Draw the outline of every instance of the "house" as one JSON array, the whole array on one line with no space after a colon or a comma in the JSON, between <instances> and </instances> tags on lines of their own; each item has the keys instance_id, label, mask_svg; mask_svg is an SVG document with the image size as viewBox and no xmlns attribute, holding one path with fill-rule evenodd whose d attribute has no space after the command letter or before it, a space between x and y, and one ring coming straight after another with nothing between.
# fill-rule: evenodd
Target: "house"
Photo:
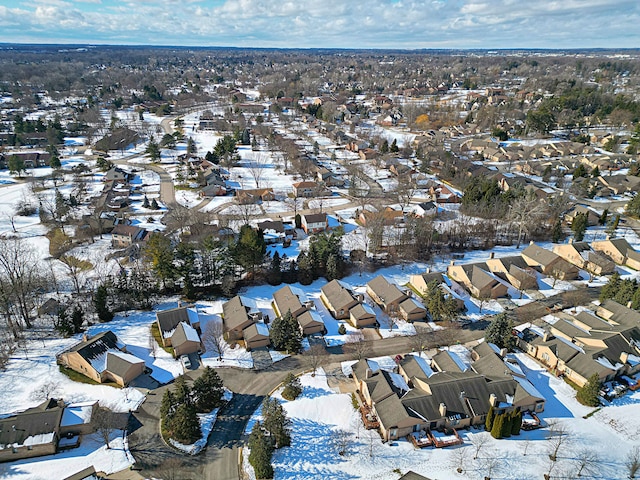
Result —
<instances>
[{"instance_id":1,"label":"house","mask_svg":"<svg viewBox=\"0 0 640 480\"><path fill-rule=\"evenodd\" d=\"M274 302L274 310L277 316L281 317L289 311L294 318L299 316L310 308L312 307L313 301L309 301L305 293L301 289L287 285L277 291L273 294Z\"/></svg>"},{"instance_id":2,"label":"house","mask_svg":"<svg viewBox=\"0 0 640 480\"><path fill-rule=\"evenodd\" d=\"M401 359L398 372L382 370L376 362L366 359L358 361L352 368L354 381L364 400L363 413L369 412L377 418L383 439L389 441L420 433L429 436L436 447L462 443L455 429L482 424L492 405L499 414L517 409L541 412L544 408L545 400L527 380L515 378L505 373L503 368L489 375L481 375L472 371L434 372L421 356L413 360ZM444 441L436 431L449 430L452 442Z\"/></svg>"},{"instance_id":3,"label":"house","mask_svg":"<svg viewBox=\"0 0 640 480\"><path fill-rule=\"evenodd\" d=\"M177 357L181 355L196 352L202 348L197 329L201 328L198 314L196 308L180 307L172 309L156 312L156 321L164 347L172 347L174 350L174 356Z\"/></svg>"},{"instance_id":4,"label":"house","mask_svg":"<svg viewBox=\"0 0 640 480\"><path fill-rule=\"evenodd\" d=\"M89 338L85 334L82 341L58 354L56 358L57 363L65 367L73 370L99 383L112 382L124 387L144 372L145 368L144 361L128 353L125 344L120 341L112 331L106 331Z\"/></svg>"},{"instance_id":5,"label":"house","mask_svg":"<svg viewBox=\"0 0 640 480\"><path fill-rule=\"evenodd\" d=\"M431 202L423 202L413 207L413 214L419 217L428 217L437 215L437 206L434 202L430 201Z\"/></svg>"},{"instance_id":6,"label":"house","mask_svg":"<svg viewBox=\"0 0 640 480\"><path fill-rule=\"evenodd\" d=\"M64 408L63 415L60 422L60 436L73 435L83 435L92 433L96 430L93 421L95 412L98 407L98 401L95 400L68 404Z\"/></svg>"},{"instance_id":7,"label":"house","mask_svg":"<svg viewBox=\"0 0 640 480\"><path fill-rule=\"evenodd\" d=\"M562 280L573 280L577 278L579 274L579 270L576 266L571 264L558 255L548 250L542 248L532 242L529 246L521 252L521 256L529 266L539 268L543 274Z\"/></svg>"},{"instance_id":8,"label":"house","mask_svg":"<svg viewBox=\"0 0 640 480\"><path fill-rule=\"evenodd\" d=\"M244 330L262 319L262 313L258 308L256 303L251 299L237 295L222 305L223 311L222 315L223 319L223 323L229 340L237 340L242 339Z\"/></svg>"},{"instance_id":9,"label":"house","mask_svg":"<svg viewBox=\"0 0 640 480\"><path fill-rule=\"evenodd\" d=\"M310 181L303 181L292 184L293 192L295 197L303 197L307 198L319 196L323 194L323 188L318 183Z\"/></svg>"},{"instance_id":10,"label":"house","mask_svg":"<svg viewBox=\"0 0 640 480\"><path fill-rule=\"evenodd\" d=\"M113 248L125 248L137 243L146 241L148 237L149 233L143 228L131 225L119 224L114 226L111 232L112 238L111 243Z\"/></svg>"},{"instance_id":11,"label":"house","mask_svg":"<svg viewBox=\"0 0 640 480\"><path fill-rule=\"evenodd\" d=\"M353 288L347 284L336 279L334 279L321 288L320 298L334 318L341 320L346 319L350 317L350 309L357 305L363 300L362 296L355 294Z\"/></svg>"},{"instance_id":12,"label":"house","mask_svg":"<svg viewBox=\"0 0 640 480\"><path fill-rule=\"evenodd\" d=\"M411 322L424 319L427 313L426 308L419 301L412 297L410 297L405 300L399 303L398 311L401 318L402 318L406 321Z\"/></svg>"},{"instance_id":13,"label":"house","mask_svg":"<svg viewBox=\"0 0 640 480\"><path fill-rule=\"evenodd\" d=\"M613 193L620 196L626 192L637 192L640 187L640 178L630 175L613 175L609 176L600 176L597 180L599 181Z\"/></svg>"},{"instance_id":14,"label":"house","mask_svg":"<svg viewBox=\"0 0 640 480\"><path fill-rule=\"evenodd\" d=\"M495 258L492 251L489 259L486 262L489 271L498 277L509 282L515 288L520 291L538 288L537 278L535 270L526 263L522 257L518 255L498 258Z\"/></svg>"},{"instance_id":15,"label":"house","mask_svg":"<svg viewBox=\"0 0 640 480\"><path fill-rule=\"evenodd\" d=\"M306 336L319 333L326 333L326 328L324 322L319 314L314 310L306 310L301 314L296 317L302 334Z\"/></svg>"},{"instance_id":16,"label":"house","mask_svg":"<svg viewBox=\"0 0 640 480\"><path fill-rule=\"evenodd\" d=\"M271 201L275 200L275 196L272 188L262 188L258 189L240 189L235 191L236 199L237 203L241 205L260 204L266 201Z\"/></svg>"},{"instance_id":17,"label":"house","mask_svg":"<svg viewBox=\"0 0 640 480\"><path fill-rule=\"evenodd\" d=\"M564 216L564 220L567 224L571 225L577 216L578 215L585 215L587 218L587 226L593 226L598 224L600 220L600 216L595 211L591 209L581 205L577 205L567 213Z\"/></svg>"},{"instance_id":18,"label":"house","mask_svg":"<svg viewBox=\"0 0 640 480\"><path fill-rule=\"evenodd\" d=\"M363 208L358 215L358 222L363 226L382 223L385 226L390 226L399 224L404 221L404 213L401 209L397 209L387 206L382 211L375 210L374 207L368 208Z\"/></svg>"},{"instance_id":19,"label":"house","mask_svg":"<svg viewBox=\"0 0 640 480\"><path fill-rule=\"evenodd\" d=\"M608 239L601 241L596 241L591 244L591 248L596 251L601 252L609 257L617 264L627 266L636 270L640 270L640 252L635 251L624 238L619 238L615 239Z\"/></svg>"},{"instance_id":20,"label":"house","mask_svg":"<svg viewBox=\"0 0 640 480\"><path fill-rule=\"evenodd\" d=\"M247 351L258 348L270 346L270 341L269 330L266 324L262 323L254 323L246 327L242 332L242 336L244 339Z\"/></svg>"},{"instance_id":21,"label":"house","mask_svg":"<svg viewBox=\"0 0 640 480\"><path fill-rule=\"evenodd\" d=\"M352 325L357 328L361 328L369 326L379 326L375 312L372 307L365 303L358 303L349 310L349 320Z\"/></svg>"},{"instance_id":22,"label":"house","mask_svg":"<svg viewBox=\"0 0 640 480\"><path fill-rule=\"evenodd\" d=\"M585 270L594 275L604 275L614 273L615 269L615 263L603 254L592 250L590 246L587 242L573 242L571 238L567 244L559 244L554 246L553 252L560 256L577 267Z\"/></svg>"},{"instance_id":23,"label":"house","mask_svg":"<svg viewBox=\"0 0 640 480\"><path fill-rule=\"evenodd\" d=\"M55 454L61 437L60 432L60 425L64 409L61 403L54 399L50 399L38 406L17 414L3 415L0 419L0 461L4 462Z\"/></svg>"},{"instance_id":24,"label":"house","mask_svg":"<svg viewBox=\"0 0 640 480\"><path fill-rule=\"evenodd\" d=\"M384 276L379 275L367 283L366 288L366 292L372 299L376 303L387 313L397 313L400 303L410 297L395 284L389 282Z\"/></svg>"},{"instance_id":25,"label":"house","mask_svg":"<svg viewBox=\"0 0 640 480\"><path fill-rule=\"evenodd\" d=\"M447 276L467 288L471 294L478 298L497 298L504 297L508 291L508 287L489 273L489 268L486 263L463 264L458 265L453 262L448 267L447 272Z\"/></svg>"},{"instance_id":26,"label":"house","mask_svg":"<svg viewBox=\"0 0 640 480\"><path fill-rule=\"evenodd\" d=\"M424 295L428 292L428 284L435 282L441 284L445 282L443 274L440 272L430 272L427 268L427 272L420 274L415 274L410 276L409 284L416 290L419 294Z\"/></svg>"},{"instance_id":27,"label":"house","mask_svg":"<svg viewBox=\"0 0 640 480\"><path fill-rule=\"evenodd\" d=\"M409 471L398 480L431 480L427 477L425 477L416 473L412 471Z\"/></svg>"},{"instance_id":28,"label":"house","mask_svg":"<svg viewBox=\"0 0 640 480\"><path fill-rule=\"evenodd\" d=\"M328 219L326 213L318 213L316 214L305 214L301 216L301 225L306 234L310 234L322 232L328 229Z\"/></svg>"},{"instance_id":29,"label":"house","mask_svg":"<svg viewBox=\"0 0 640 480\"><path fill-rule=\"evenodd\" d=\"M377 151L371 148L366 148L358 150L358 154L361 159L364 160L370 160L375 158L379 155Z\"/></svg>"}]
</instances>

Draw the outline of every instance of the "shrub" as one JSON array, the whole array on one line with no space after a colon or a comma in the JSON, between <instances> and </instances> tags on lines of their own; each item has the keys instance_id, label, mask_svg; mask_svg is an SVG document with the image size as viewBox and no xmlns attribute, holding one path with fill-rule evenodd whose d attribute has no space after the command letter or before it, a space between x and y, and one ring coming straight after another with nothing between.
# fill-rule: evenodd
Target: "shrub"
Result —
<instances>
[{"instance_id":1,"label":"shrub","mask_svg":"<svg viewBox=\"0 0 640 480\"><path fill-rule=\"evenodd\" d=\"M302 387L299 379L293 374L290 372L285 380L285 386L282 393L282 397L287 400L292 401L296 399L302 392Z\"/></svg>"},{"instance_id":2,"label":"shrub","mask_svg":"<svg viewBox=\"0 0 640 480\"><path fill-rule=\"evenodd\" d=\"M341 335L345 335L347 332L346 328L344 324L340 324L339 328L338 329L338 333Z\"/></svg>"}]
</instances>

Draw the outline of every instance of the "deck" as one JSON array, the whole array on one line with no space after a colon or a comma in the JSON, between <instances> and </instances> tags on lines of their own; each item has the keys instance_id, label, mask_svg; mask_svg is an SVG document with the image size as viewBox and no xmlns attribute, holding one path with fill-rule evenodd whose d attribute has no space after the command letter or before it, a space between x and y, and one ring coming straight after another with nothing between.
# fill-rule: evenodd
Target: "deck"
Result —
<instances>
[{"instance_id":1,"label":"deck","mask_svg":"<svg viewBox=\"0 0 640 480\"><path fill-rule=\"evenodd\" d=\"M428 432L422 431L414 432L408 435L407 438L414 446L416 448L424 448L432 445L432 441L430 436Z\"/></svg>"},{"instance_id":2,"label":"deck","mask_svg":"<svg viewBox=\"0 0 640 480\"><path fill-rule=\"evenodd\" d=\"M456 430L452 428L450 433L444 433L436 431L431 431L430 434L432 441L433 445L437 448L442 448L462 444L463 442L462 438L459 435Z\"/></svg>"},{"instance_id":3,"label":"deck","mask_svg":"<svg viewBox=\"0 0 640 480\"><path fill-rule=\"evenodd\" d=\"M379 420L372 410L368 405L365 404L360 407L360 411L361 415L364 425L367 430L374 429L378 429L380 426Z\"/></svg>"},{"instance_id":4,"label":"deck","mask_svg":"<svg viewBox=\"0 0 640 480\"><path fill-rule=\"evenodd\" d=\"M527 431L536 429L541 427L541 422L538 416L533 412L528 411L523 413L522 420L522 424L521 429Z\"/></svg>"}]
</instances>

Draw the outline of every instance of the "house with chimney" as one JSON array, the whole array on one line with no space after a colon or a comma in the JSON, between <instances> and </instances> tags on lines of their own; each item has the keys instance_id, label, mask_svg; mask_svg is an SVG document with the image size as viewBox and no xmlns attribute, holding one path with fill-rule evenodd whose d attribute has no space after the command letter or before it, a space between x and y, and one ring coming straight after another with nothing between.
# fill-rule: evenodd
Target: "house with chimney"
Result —
<instances>
[{"instance_id":1,"label":"house with chimney","mask_svg":"<svg viewBox=\"0 0 640 480\"><path fill-rule=\"evenodd\" d=\"M522 251L521 255L528 266L536 268L545 275L553 277L562 280L573 280L579 277L579 268L573 265L552 251L545 249L531 242L529 246Z\"/></svg>"},{"instance_id":2,"label":"house with chimney","mask_svg":"<svg viewBox=\"0 0 640 480\"><path fill-rule=\"evenodd\" d=\"M635 270L640 270L640 253L633 249L626 239L622 238L614 238L616 239L607 238L606 240L591 242L591 248L596 251L603 253L613 260L616 264L626 266L634 269Z\"/></svg>"},{"instance_id":3,"label":"house with chimney","mask_svg":"<svg viewBox=\"0 0 640 480\"><path fill-rule=\"evenodd\" d=\"M277 316L282 317L288 312L297 320L301 331L303 335L308 335L326 332L326 328L322 319L316 311L314 302L307 297L304 291L298 288L288 285L276 291L273 295L273 302L274 310Z\"/></svg>"},{"instance_id":4,"label":"house with chimney","mask_svg":"<svg viewBox=\"0 0 640 480\"><path fill-rule=\"evenodd\" d=\"M160 337L164 347L172 347L174 356L177 357L204 350L199 334L200 322L198 313L195 308L181 306L176 308L156 312L156 324L160 333Z\"/></svg>"},{"instance_id":5,"label":"house with chimney","mask_svg":"<svg viewBox=\"0 0 640 480\"><path fill-rule=\"evenodd\" d=\"M237 295L222 305L223 311L222 315L224 327L228 340L232 341L244 339L244 333L247 328L256 323L262 321L263 315L254 300L249 298Z\"/></svg>"},{"instance_id":6,"label":"house with chimney","mask_svg":"<svg viewBox=\"0 0 640 480\"><path fill-rule=\"evenodd\" d=\"M615 272L615 263L609 258L605 254L592 250L590 244L586 242L573 242L571 238L568 243L555 245L552 251L577 267L586 271L594 275L607 275Z\"/></svg>"},{"instance_id":7,"label":"house with chimney","mask_svg":"<svg viewBox=\"0 0 640 480\"><path fill-rule=\"evenodd\" d=\"M405 320L410 322L423 319L426 315L426 308L418 301L412 298L412 292L409 290L402 290L395 283L389 282L384 276L379 275L367 283L366 287L366 291L373 301L381 307L383 311L389 315L397 315Z\"/></svg>"},{"instance_id":8,"label":"house with chimney","mask_svg":"<svg viewBox=\"0 0 640 480\"><path fill-rule=\"evenodd\" d=\"M457 264L453 262L447 267L447 276L452 280L464 286L471 294L477 298L489 298L493 299L503 297L508 293L508 287L491 274L488 265L483 262L467 264Z\"/></svg>"}]
</instances>

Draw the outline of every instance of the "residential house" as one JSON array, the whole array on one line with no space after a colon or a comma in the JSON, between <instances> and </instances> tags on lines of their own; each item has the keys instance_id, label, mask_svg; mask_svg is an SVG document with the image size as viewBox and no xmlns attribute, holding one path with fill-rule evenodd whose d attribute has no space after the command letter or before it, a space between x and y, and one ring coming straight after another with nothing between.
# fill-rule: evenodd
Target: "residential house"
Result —
<instances>
[{"instance_id":1,"label":"residential house","mask_svg":"<svg viewBox=\"0 0 640 480\"><path fill-rule=\"evenodd\" d=\"M98 400L88 401L68 404L64 408L63 415L60 422L60 436L75 435L81 435L90 434L95 431L95 426L93 422L95 412L98 407Z\"/></svg>"},{"instance_id":2,"label":"residential house","mask_svg":"<svg viewBox=\"0 0 640 480\"><path fill-rule=\"evenodd\" d=\"M523 250L521 254L527 265L539 268L542 273L560 280L573 280L577 278L579 274L579 270L576 266L571 264L558 255L548 250L542 248L532 242L527 248Z\"/></svg>"},{"instance_id":3,"label":"residential house","mask_svg":"<svg viewBox=\"0 0 640 480\"><path fill-rule=\"evenodd\" d=\"M635 251L624 238L617 238L615 239L608 239L601 241L592 242L591 247L594 250L603 253L609 257L617 264L627 266L636 270L640 270L640 252Z\"/></svg>"},{"instance_id":4,"label":"residential house","mask_svg":"<svg viewBox=\"0 0 640 480\"><path fill-rule=\"evenodd\" d=\"M316 214L303 214L301 217L301 225L306 234L310 234L322 232L327 230L328 226L328 219L326 213L318 213Z\"/></svg>"},{"instance_id":5,"label":"residential house","mask_svg":"<svg viewBox=\"0 0 640 480\"><path fill-rule=\"evenodd\" d=\"M358 222L363 226L375 224L381 221L384 226L390 226L399 224L404 222L404 213L401 209L397 209L387 206L383 210L379 211L373 207L364 209L358 213Z\"/></svg>"},{"instance_id":6,"label":"residential house","mask_svg":"<svg viewBox=\"0 0 640 480\"><path fill-rule=\"evenodd\" d=\"M376 303L388 314L398 313L400 303L406 300L409 296L406 292L402 290L394 283L389 282L384 276L379 275L367 283L366 288L366 292L372 299Z\"/></svg>"},{"instance_id":7,"label":"residential house","mask_svg":"<svg viewBox=\"0 0 640 480\"><path fill-rule=\"evenodd\" d=\"M305 311L296 317L302 334L306 336L319 333L326 334L326 328L324 322L319 314L314 310L309 309Z\"/></svg>"},{"instance_id":8,"label":"residential house","mask_svg":"<svg viewBox=\"0 0 640 480\"><path fill-rule=\"evenodd\" d=\"M490 257L486 262L489 271L498 277L509 282L515 288L520 291L538 288L537 278L535 270L527 264L521 256L512 256L497 258L492 253Z\"/></svg>"},{"instance_id":9,"label":"residential house","mask_svg":"<svg viewBox=\"0 0 640 480\"><path fill-rule=\"evenodd\" d=\"M242 339L244 330L262 319L262 313L258 308L256 303L251 299L237 295L222 305L223 311L222 315L223 319L223 323L229 340L237 340Z\"/></svg>"},{"instance_id":10,"label":"residential house","mask_svg":"<svg viewBox=\"0 0 640 480\"><path fill-rule=\"evenodd\" d=\"M423 202L418 204L413 207L413 214L419 217L431 217L437 215L437 206L434 202L430 201L431 202Z\"/></svg>"},{"instance_id":11,"label":"residential house","mask_svg":"<svg viewBox=\"0 0 640 480\"><path fill-rule=\"evenodd\" d=\"M363 299L363 297L354 293L353 287L339 280L334 279L321 288L320 298L334 318L341 320L346 319L350 317L350 309L360 303Z\"/></svg>"},{"instance_id":12,"label":"residential house","mask_svg":"<svg viewBox=\"0 0 640 480\"><path fill-rule=\"evenodd\" d=\"M373 308L369 305L365 303L358 303L349 310L349 320L352 325L357 328L361 328L369 326L379 326L375 312Z\"/></svg>"},{"instance_id":13,"label":"residential house","mask_svg":"<svg viewBox=\"0 0 640 480\"><path fill-rule=\"evenodd\" d=\"M400 317L406 321L411 322L421 320L425 318L427 313L426 309L421 302L412 297L410 297L405 300L399 303L398 312Z\"/></svg>"},{"instance_id":14,"label":"residential house","mask_svg":"<svg viewBox=\"0 0 640 480\"><path fill-rule=\"evenodd\" d=\"M270 346L270 341L269 330L266 324L262 323L253 323L244 329L242 333L245 343L247 351L258 348Z\"/></svg>"},{"instance_id":15,"label":"residential house","mask_svg":"<svg viewBox=\"0 0 640 480\"><path fill-rule=\"evenodd\" d=\"M303 181L292 184L293 192L295 197L303 197L308 198L312 197L321 196L324 190L321 185L315 182L309 181Z\"/></svg>"},{"instance_id":16,"label":"residential house","mask_svg":"<svg viewBox=\"0 0 640 480\"><path fill-rule=\"evenodd\" d=\"M453 262L448 266L447 275L450 279L459 283L469 290L470 293L476 297L484 299L491 298L493 299L503 297L507 294L508 288L505 284L501 282L488 272L490 271L486 263L461 264L459 265Z\"/></svg>"},{"instance_id":17,"label":"residential house","mask_svg":"<svg viewBox=\"0 0 640 480\"><path fill-rule=\"evenodd\" d=\"M89 338L85 334L82 341L58 354L56 358L57 363L65 367L73 370L99 383L112 382L124 387L144 372L145 368L144 361L127 352L126 345L119 340L113 332L106 331Z\"/></svg>"},{"instance_id":18,"label":"residential house","mask_svg":"<svg viewBox=\"0 0 640 480\"><path fill-rule=\"evenodd\" d=\"M566 244L559 244L554 246L553 251L555 253L579 268L587 271L594 275L606 275L615 272L615 263L600 252L593 251L587 242L574 242L571 240Z\"/></svg>"},{"instance_id":19,"label":"residential house","mask_svg":"<svg viewBox=\"0 0 640 480\"><path fill-rule=\"evenodd\" d=\"M600 216L596 212L591 209L581 205L577 205L567 213L564 216L564 221L570 225L572 224L578 214L585 215L587 218L587 226L593 226L598 224L600 220Z\"/></svg>"},{"instance_id":20,"label":"residential house","mask_svg":"<svg viewBox=\"0 0 640 480\"><path fill-rule=\"evenodd\" d=\"M111 243L113 248L126 248L136 243L145 242L148 238L149 232L143 228L132 225L118 224L113 227L111 232L112 238Z\"/></svg>"},{"instance_id":21,"label":"residential house","mask_svg":"<svg viewBox=\"0 0 640 480\"><path fill-rule=\"evenodd\" d=\"M56 454L60 436L60 425L64 409L59 401L51 399L38 406L19 413L1 416L0 421L0 462L12 461L46 455Z\"/></svg>"},{"instance_id":22,"label":"residential house","mask_svg":"<svg viewBox=\"0 0 640 480\"><path fill-rule=\"evenodd\" d=\"M309 309L313 307L313 302L308 299L305 293L301 289L287 285L277 291L273 294L274 304L274 310L277 316L281 317L285 315L289 310L294 318L297 317Z\"/></svg>"},{"instance_id":23,"label":"residential house","mask_svg":"<svg viewBox=\"0 0 640 480\"><path fill-rule=\"evenodd\" d=\"M444 283L445 281L442 273L438 272L432 272L427 271L426 273L410 275L409 283L419 294L424 295L428 292L428 285L433 282L440 284Z\"/></svg>"},{"instance_id":24,"label":"residential house","mask_svg":"<svg viewBox=\"0 0 640 480\"><path fill-rule=\"evenodd\" d=\"M200 327L200 323L198 313L195 308L183 307L181 306L173 309L156 312L156 321L164 347L173 347L175 357L186 354L196 352L202 349L202 345L198 333Z\"/></svg>"},{"instance_id":25,"label":"residential house","mask_svg":"<svg viewBox=\"0 0 640 480\"><path fill-rule=\"evenodd\" d=\"M375 150L371 148L366 148L358 150L358 154L361 159L364 160L371 160L377 157L378 157L379 153Z\"/></svg>"},{"instance_id":26,"label":"residential house","mask_svg":"<svg viewBox=\"0 0 640 480\"><path fill-rule=\"evenodd\" d=\"M262 188L258 189L241 189L235 191L236 199L237 203L241 205L260 204L266 201L271 201L275 200L275 196L272 188Z\"/></svg>"},{"instance_id":27,"label":"residential house","mask_svg":"<svg viewBox=\"0 0 640 480\"><path fill-rule=\"evenodd\" d=\"M640 178L630 175L613 175L609 176L600 176L597 180L607 187L614 195L621 195L627 192L637 192L640 188Z\"/></svg>"}]
</instances>

